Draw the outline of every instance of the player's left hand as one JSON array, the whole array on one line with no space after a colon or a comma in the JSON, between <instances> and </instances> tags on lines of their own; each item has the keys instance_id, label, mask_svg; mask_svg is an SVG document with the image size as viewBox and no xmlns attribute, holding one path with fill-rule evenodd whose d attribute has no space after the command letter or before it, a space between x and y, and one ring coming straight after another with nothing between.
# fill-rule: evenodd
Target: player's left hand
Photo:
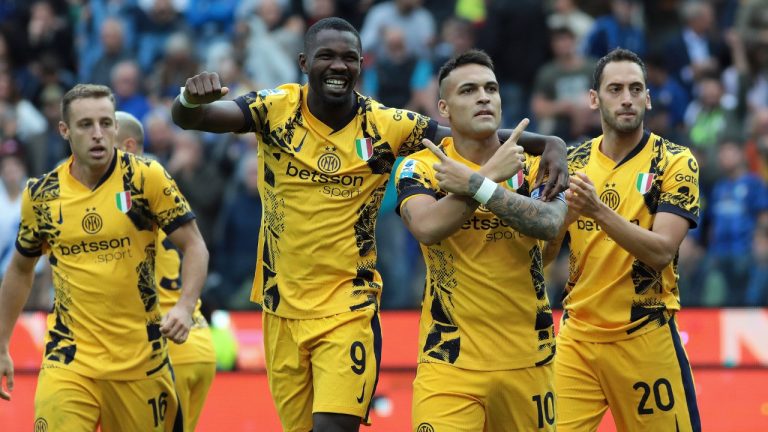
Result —
<instances>
[{"instance_id":1,"label":"player's left hand","mask_svg":"<svg viewBox=\"0 0 768 432\"><path fill-rule=\"evenodd\" d=\"M568 190L565 193L569 211L573 211L578 214L594 219L599 211L601 211L605 206L598 197L593 183L586 174L578 172L571 176Z\"/></svg>"},{"instance_id":2,"label":"player's left hand","mask_svg":"<svg viewBox=\"0 0 768 432\"><path fill-rule=\"evenodd\" d=\"M569 181L567 161L567 152L566 147L562 141L559 139L557 143L550 142L546 145L541 157L540 165L535 182L536 187L544 182L545 175L548 175L542 195L545 201L550 201L556 198L558 194L569 188Z\"/></svg>"},{"instance_id":3,"label":"player's left hand","mask_svg":"<svg viewBox=\"0 0 768 432\"><path fill-rule=\"evenodd\" d=\"M185 342L189 334L193 321L191 313L186 310L181 305L176 305L162 318L160 328L161 334L177 344L181 344Z\"/></svg>"},{"instance_id":4,"label":"player's left hand","mask_svg":"<svg viewBox=\"0 0 768 432\"><path fill-rule=\"evenodd\" d=\"M428 139L423 139L423 144L439 159L439 163L432 165L436 172L435 177L438 181L438 185L440 189L446 192L462 195L472 195L469 191L469 180L474 171L465 165L451 159Z\"/></svg>"}]
</instances>

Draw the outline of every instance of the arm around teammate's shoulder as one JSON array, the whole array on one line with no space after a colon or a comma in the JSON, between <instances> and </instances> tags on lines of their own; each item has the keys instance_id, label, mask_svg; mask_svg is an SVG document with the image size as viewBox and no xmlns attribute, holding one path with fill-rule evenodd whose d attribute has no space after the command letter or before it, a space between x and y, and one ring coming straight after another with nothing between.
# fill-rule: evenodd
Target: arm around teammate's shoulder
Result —
<instances>
[{"instance_id":1,"label":"arm around teammate's shoulder","mask_svg":"<svg viewBox=\"0 0 768 432\"><path fill-rule=\"evenodd\" d=\"M191 129L217 133L236 132L242 131L246 125L246 120L243 112L236 102L228 100L219 100L230 92L228 87L222 86L217 73L202 72L188 79L180 91L180 95L174 100L172 107L172 117L175 124L184 129Z\"/></svg>"}]
</instances>

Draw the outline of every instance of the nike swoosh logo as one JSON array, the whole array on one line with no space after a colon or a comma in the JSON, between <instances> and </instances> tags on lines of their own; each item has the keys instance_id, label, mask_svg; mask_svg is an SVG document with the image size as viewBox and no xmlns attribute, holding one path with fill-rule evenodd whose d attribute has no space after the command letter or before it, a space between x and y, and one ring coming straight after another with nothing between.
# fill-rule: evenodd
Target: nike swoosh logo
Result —
<instances>
[{"instance_id":1,"label":"nike swoosh logo","mask_svg":"<svg viewBox=\"0 0 768 432\"><path fill-rule=\"evenodd\" d=\"M364 399L366 382L365 381L360 395L357 399L357 401L358 403L362 403Z\"/></svg>"},{"instance_id":2,"label":"nike swoosh logo","mask_svg":"<svg viewBox=\"0 0 768 432\"><path fill-rule=\"evenodd\" d=\"M292 148L296 153L300 152L302 148L306 137L308 133L309 132L305 132L305 134L300 142L298 146Z\"/></svg>"},{"instance_id":3,"label":"nike swoosh logo","mask_svg":"<svg viewBox=\"0 0 768 432\"><path fill-rule=\"evenodd\" d=\"M60 226L63 222L63 220L62 209L61 204L60 203L59 214L59 218L57 222Z\"/></svg>"}]
</instances>

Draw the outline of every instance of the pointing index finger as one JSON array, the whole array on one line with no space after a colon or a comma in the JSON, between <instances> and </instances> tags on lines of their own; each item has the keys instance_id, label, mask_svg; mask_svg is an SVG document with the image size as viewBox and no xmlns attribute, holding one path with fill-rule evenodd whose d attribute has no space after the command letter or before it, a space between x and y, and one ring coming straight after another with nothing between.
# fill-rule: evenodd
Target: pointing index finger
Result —
<instances>
[{"instance_id":1,"label":"pointing index finger","mask_svg":"<svg viewBox=\"0 0 768 432\"><path fill-rule=\"evenodd\" d=\"M446 155L433 143L428 139L424 138L422 142L426 148L427 148L442 162L448 159L447 155Z\"/></svg>"},{"instance_id":2,"label":"pointing index finger","mask_svg":"<svg viewBox=\"0 0 768 432\"><path fill-rule=\"evenodd\" d=\"M519 123L512 132L507 142L512 142L516 143L524 131L527 127L529 123L529 119L524 117Z\"/></svg>"}]
</instances>

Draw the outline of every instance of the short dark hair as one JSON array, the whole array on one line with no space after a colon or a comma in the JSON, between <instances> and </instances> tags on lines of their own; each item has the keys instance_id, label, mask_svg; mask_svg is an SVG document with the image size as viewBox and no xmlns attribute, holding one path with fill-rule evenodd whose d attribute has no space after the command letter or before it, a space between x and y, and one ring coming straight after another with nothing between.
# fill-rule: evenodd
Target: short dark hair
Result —
<instances>
[{"instance_id":1,"label":"short dark hair","mask_svg":"<svg viewBox=\"0 0 768 432\"><path fill-rule=\"evenodd\" d=\"M470 64L477 64L488 68L494 72L494 65L492 60L488 54L482 50L476 49L472 49L456 55L450 59L440 68L438 76L438 85L442 92L442 82L452 71L459 67Z\"/></svg>"},{"instance_id":2,"label":"short dark hair","mask_svg":"<svg viewBox=\"0 0 768 432\"><path fill-rule=\"evenodd\" d=\"M601 83L603 71L605 67L608 63L626 61L635 63L641 67L644 82L647 83L647 73L646 66L637 54L630 50L620 48L616 48L598 60L593 77L593 84L592 88L596 91L598 91Z\"/></svg>"},{"instance_id":3,"label":"short dark hair","mask_svg":"<svg viewBox=\"0 0 768 432\"><path fill-rule=\"evenodd\" d=\"M63 95L61 103L61 112L62 120L66 123L68 123L70 106L72 102L79 99L92 98L101 98L106 97L112 102L113 106L116 106L114 95L111 89L107 86L95 84L78 84Z\"/></svg>"},{"instance_id":4,"label":"short dark hair","mask_svg":"<svg viewBox=\"0 0 768 432\"><path fill-rule=\"evenodd\" d=\"M319 33L324 30L336 30L342 32L348 32L354 35L358 43L358 47L362 50L359 32L347 21L341 18L335 17L328 17L318 21L307 30L304 37L304 52L308 54L311 46L315 41Z\"/></svg>"}]
</instances>

